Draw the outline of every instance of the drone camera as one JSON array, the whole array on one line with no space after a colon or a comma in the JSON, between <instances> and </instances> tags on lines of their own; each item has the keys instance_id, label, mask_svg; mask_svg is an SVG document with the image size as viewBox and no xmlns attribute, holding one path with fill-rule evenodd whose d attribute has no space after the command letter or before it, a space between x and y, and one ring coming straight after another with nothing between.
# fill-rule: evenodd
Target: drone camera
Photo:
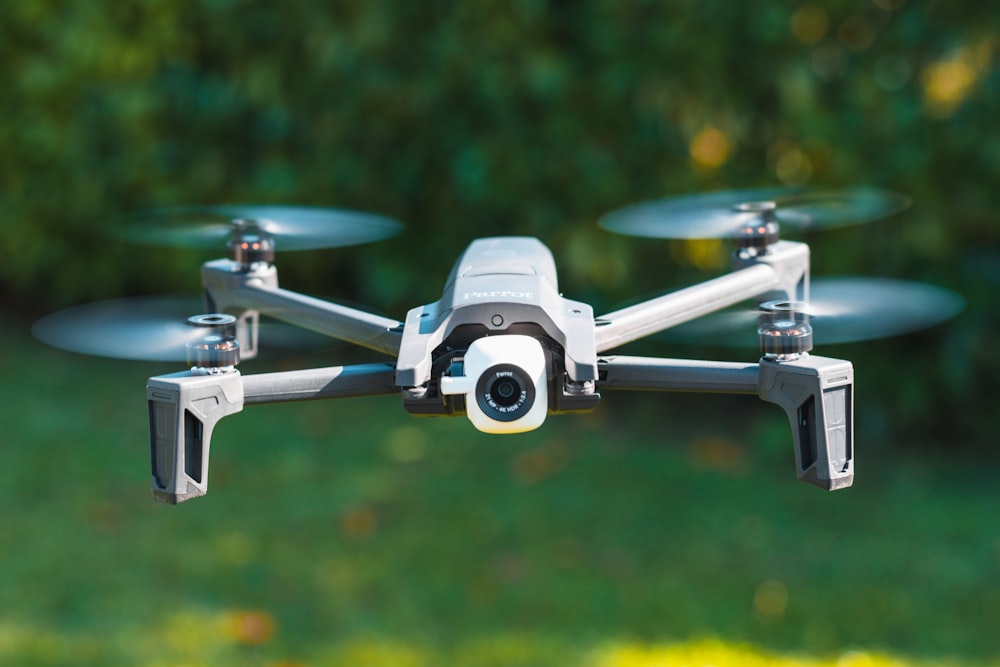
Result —
<instances>
[{"instance_id":1,"label":"drone camera","mask_svg":"<svg viewBox=\"0 0 1000 667\"><path fill-rule=\"evenodd\" d=\"M446 375L441 377L440 388L443 395L465 394L466 412L469 419L478 430L489 433L518 433L535 429L544 422L547 412L548 400L546 355L540 343L534 337L522 335L499 335L480 338L472 342L465 354L459 375Z\"/></svg>"}]
</instances>

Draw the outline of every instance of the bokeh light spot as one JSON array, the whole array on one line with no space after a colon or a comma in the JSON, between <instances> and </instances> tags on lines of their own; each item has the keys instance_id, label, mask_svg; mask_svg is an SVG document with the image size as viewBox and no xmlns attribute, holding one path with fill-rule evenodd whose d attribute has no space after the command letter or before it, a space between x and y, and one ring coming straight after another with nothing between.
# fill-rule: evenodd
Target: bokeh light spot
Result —
<instances>
[{"instance_id":1,"label":"bokeh light spot","mask_svg":"<svg viewBox=\"0 0 1000 667\"><path fill-rule=\"evenodd\" d=\"M815 5L806 5L797 10L791 17L791 31L798 40L808 45L815 45L825 36L830 22L824 9Z\"/></svg>"},{"instance_id":2,"label":"bokeh light spot","mask_svg":"<svg viewBox=\"0 0 1000 667\"><path fill-rule=\"evenodd\" d=\"M226 637L238 643L254 645L265 644L273 638L275 631L275 622L271 615L262 610L233 611L226 616L223 625L223 630Z\"/></svg>"},{"instance_id":3,"label":"bokeh light spot","mask_svg":"<svg viewBox=\"0 0 1000 667\"><path fill-rule=\"evenodd\" d=\"M783 583L773 580L768 580L761 583L755 591L753 601L754 616L763 623L772 623L781 620L785 613L789 598L787 590Z\"/></svg>"},{"instance_id":4,"label":"bokeh light spot","mask_svg":"<svg viewBox=\"0 0 1000 667\"><path fill-rule=\"evenodd\" d=\"M717 269L725 265L729 257L729 247L723 239L685 239L670 241L670 256L676 263L691 266L705 270Z\"/></svg>"},{"instance_id":5,"label":"bokeh light spot","mask_svg":"<svg viewBox=\"0 0 1000 667\"><path fill-rule=\"evenodd\" d=\"M689 145L689 152L692 159L697 166L709 169L715 169L723 165L728 159L731 148L729 139L722 131L710 126L703 129L694 136Z\"/></svg>"},{"instance_id":6,"label":"bokeh light spot","mask_svg":"<svg viewBox=\"0 0 1000 667\"><path fill-rule=\"evenodd\" d=\"M367 539L376 532L378 521L375 509L368 505L360 505L345 510L340 517L340 528L343 535L349 539L358 540Z\"/></svg>"},{"instance_id":7,"label":"bokeh light spot","mask_svg":"<svg viewBox=\"0 0 1000 667\"><path fill-rule=\"evenodd\" d=\"M922 79L925 107L931 116L941 118L951 116L962 104L971 92L977 78L977 73L967 51L962 51L952 57L940 60L929 65L922 71Z\"/></svg>"}]
</instances>

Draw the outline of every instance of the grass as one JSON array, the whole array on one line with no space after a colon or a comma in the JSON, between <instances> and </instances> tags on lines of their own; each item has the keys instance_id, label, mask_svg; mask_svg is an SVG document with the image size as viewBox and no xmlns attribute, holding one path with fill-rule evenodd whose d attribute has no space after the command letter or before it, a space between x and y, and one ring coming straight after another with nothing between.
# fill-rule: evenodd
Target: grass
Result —
<instances>
[{"instance_id":1,"label":"grass","mask_svg":"<svg viewBox=\"0 0 1000 667\"><path fill-rule=\"evenodd\" d=\"M4 352L0 377L0 509L0 665L197 665L580 665L590 667L640 667L658 665L1000 665L1000 537L996 532L1000 495L990 465L958 454L880 443L860 443L856 487L832 494L795 482L787 426L779 409L748 399L659 395L636 402L612 393L593 415L553 418L532 434L503 438L480 435L464 420L415 420L391 397L251 408L220 423L213 440L210 495L174 508L153 503L149 489L144 378L172 368L81 357L43 348L13 326L0 330Z\"/></svg>"}]
</instances>

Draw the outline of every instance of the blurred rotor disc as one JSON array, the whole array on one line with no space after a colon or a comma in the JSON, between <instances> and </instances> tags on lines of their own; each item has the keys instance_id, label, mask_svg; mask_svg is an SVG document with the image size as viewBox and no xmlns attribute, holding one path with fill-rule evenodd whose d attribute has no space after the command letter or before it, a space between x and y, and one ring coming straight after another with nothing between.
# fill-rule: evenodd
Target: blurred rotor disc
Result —
<instances>
[{"instance_id":1,"label":"blurred rotor disc","mask_svg":"<svg viewBox=\"0 0 1000 667\"><path fill-rule=\"evenodd\" d=\"M62 310L44 317L33 325L32 332L37 339L51 346L73 352L114 358L155 361L185 361L187 356L186 344L197 340L204 335L204 331L188 325L186 318L204 311L197 299L165 297L137 297L91 303Z\"/></svg>"},{"instance_id":2,"label":"blurred rotor disc","mask_svg":"<svg viewBox=\"0 0 1000 667\"><path fill-rule=\"evenodd\" d=\"M204 312L200 297L164 295L135 297L90 303L62 310L38 320L32 327L32 333L41 342L66 351L105 357L136 360L185 362L187 358L187 344L203 337L205 332L187 324L187 318ZM259 340L262 351L317 349L323 346L340 347L341 343L326 336L271 319L261 315L259 327Z\"/></svg>"},{"instance_id":3,"label":"blurred rotor disc","mask_svg":"<svg viewBox=\"0 0 1000 667\"><path fill-rule=\"evenodd\" d=\"M126 216L114 234L128 241L157 246L223 248L237 226L234 221L241 220L255 221L258 229L275 238L278 251L305 250L356 245L385 239L399 234L403 228L402 223L376 214L328 208L273 205L226 205L206 207L184 207L159 209Z\"/></svg>"},{"instance_id":4,"label":"blurred rotor disc","mask_svg":"<svg viewBox=\"0 0 1000 667\"><path fill-rule=\"evenodd\" d=\"M856 342L892 337L928 328L951 319L964 309L965 299L948 289L928 284L881 278L845 277L813 280L810 286L810 298L804 311L812 324L814 341L816 345ZM734 347L758 347L759 311L753 307L720 311L662 332L658 337L673 342Z\"/></svg>"},{"instance_id":5,"label":"blurred rotor disc","mask_svg":"<svg viewBox=\"0 0 1000 667\"><path fill-rule=\"evenodd\" d=\"M631 236L671 239L733 238L742 225L760 218L759 208L754 204L773 203L773 215L784 231L811 231L866 223L898 213L909 206L910 200L901 194L870 188L860 188L830 191L809 190L800 188L773 188L737 190L682 196L637 204L613 211L599 220L599 225L608 231Z\"/></svg>"}]
</instances>

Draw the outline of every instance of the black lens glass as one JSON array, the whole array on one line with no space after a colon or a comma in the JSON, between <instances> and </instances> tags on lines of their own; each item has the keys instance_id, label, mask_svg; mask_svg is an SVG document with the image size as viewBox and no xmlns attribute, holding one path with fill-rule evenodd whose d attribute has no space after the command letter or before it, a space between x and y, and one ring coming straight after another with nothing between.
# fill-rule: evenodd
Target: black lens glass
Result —
<instances>
[{"instance_id":1,"label":"black lens glass","mask_svg":"<svg viewBox=\"0 0 1000 667\"><path fill-rule=\"evenodd\" d=\"M495 381L490 390L490 395L493 401L498 405L502 407L509 407L515 404L521 396L521 389L517 381L511 377L501 377Z\"/></svg>"}]
</instances>

